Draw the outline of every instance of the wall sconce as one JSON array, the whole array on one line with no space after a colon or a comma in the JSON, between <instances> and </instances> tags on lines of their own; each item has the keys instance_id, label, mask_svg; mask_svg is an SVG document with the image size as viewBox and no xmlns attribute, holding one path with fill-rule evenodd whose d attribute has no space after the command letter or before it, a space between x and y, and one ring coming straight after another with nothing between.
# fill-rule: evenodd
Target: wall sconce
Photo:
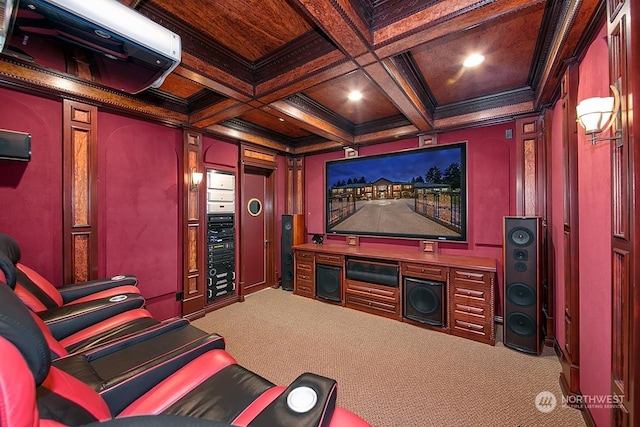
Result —
<instances>
[{"instance_id":1,"label":"wall sconce","mask_svg":"<svg viewBox=\"0 0 640 427\"><path fill-rule=\"evenodd\" d=\"M616 119L617 121L620 105L620 95L615 85L610 86L613 97L600 98L600 97L589 98L582 101L576 106L577 116L577 120L584 129L586 134L591 136L590 140L593 146L597 141L614 140L621 140L621 132L618 128L614 137L596 137L596 134L606 132L613 124Z\"/></svg>"},{"instance_id":2,"label":"wall sconce","mask_svg":"<svg viewBox=\"0 0 640 427\"><path fill-rule=\"evenodd\" d=\"M201 172L197 172L196 168L191 168L190 173L190 187L192 191L196 191L203 178L203 173Z\"/></svg>"}]
</instances>

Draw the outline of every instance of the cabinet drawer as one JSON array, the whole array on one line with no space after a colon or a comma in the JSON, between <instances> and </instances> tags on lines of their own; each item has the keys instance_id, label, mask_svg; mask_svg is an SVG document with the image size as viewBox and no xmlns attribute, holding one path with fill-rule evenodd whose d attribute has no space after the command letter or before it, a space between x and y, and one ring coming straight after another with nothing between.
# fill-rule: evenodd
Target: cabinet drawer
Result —
<instances>
[{"instance_id":1,"label":"cabinet drawer","mask_svg":"<svg viewBox=\"0 0 640 427\"><path fill-rule=\"evenodd\" d=\"M352 308L361 309L365 311L380 312L376 314L391 315L399 315L399 304L395 304L374 299L363 296L351 294L346 294L346 306Z\"/></svg>"},{"instance_id":2,"label":"cabinet drawer","mask_svg":"<svg viewBox=\"0 0 640 427\"><path fill-rule=\"evenodd\" d=\"M306 274L311 274L313 267L311 263L307 261L303 260L299 260L296 264L296 271L301 271Z\"/></svg>"},{"instance_id":3,"label":"cabinet drawer","mask_svg":"<svg viewBox=\"0 0 640 427\"><path fill-rule=\"evenodd\" d=\"M303 280L297 279L295 283L295 293L303 296L312 297L314 296L313 282L312 282L308 280Z\"/></svg>"},{"instance_id":4,"label":"cabinet drawer","mask_svg":"<svg viewBox=\"0 0 640 427\"><path fill-rule=\"evenodd\" d=\"M458 300L455 300L452 305L453 315L458 318L460 315L475 319L475 322L486 322L489 314L487 311L486 306L481 305L477 305L466 304L463 302L458 302Z\"/></svg>"},{"instance_id":5,"label":"cabinet drawer","mask_svg":"<svg viewBox=\"0 0 640 427\"><path fill-rule=\"evenodd\" d=\"M451 268L450 272L451 276L451 281L453 284L470 285L468 284L477 285L490 285L490 273L474 270L469 270L457 268Z\"/></svg>"},{"instance_id":6,"label":"cabinet drawer","mask_svg":"<svg viewBox=\"0 0 640 427\"><path fill-rule=\"evenodd\" d=\"M305 270L297 269L296 272L296 280L301 281L313 281L313 274L311 270Z\"/></svg>"},{"instance_id":7,"label":"cabinet drawer","mask_svg":"<svg viewBox=\"0 0 640 427\"><path fill-rule=\"evenodd\" d=\"M316 253L316 262L322 264L334 265L338 266L342 266L343 262L343 257L340 255L329 254L323 253Z\"/></svg>"},{"instance_id":8,"label":"cabinet drawer","mask_svg":"<svg viewBox=\"0 0 640 427\"><path fill-rule=\"evenodd\" d=\"M475 286L472 284L468 285L464 285L454 284L452 291L452 301L460 301L466 304L486 304L489 300L488 294L489 290L487 286Z\"/></svg>"},{"instance_id":9,"label":"cabinet drawer","mask_svg":"<svg viewBox=\"0 0 640 427\"><path fill-rule=\"evenodd\" d=\"M363 296L363 297L386 301L393 303L399 303L399 293L397 288L379 286L368 284L362 284L358 282L347 281L346 293Z\"/></svg>"},{"instance_id":10,"label":"cabinet drawer","mask_svg":"<svg viewBox=\"0 0 640 427\"><path fill-rule=\"evenodd\" d=\"M472 320L474 319L468 319L463 316L459 316L453 319L453 328L454 334L458 335L460 334L455 332L461 332L463 336L466 332L466 334L470 334L478 336L488 337L488 328L489 326L485 323L479 323Z\"/></svg>"},{"instance_id":11,"label":"cabinet drawer","mask_svg":"<svg viewBox=\"0 0 640 427\"><path fill-rule=\"evenodd\" d=\"M404 263L404 261L401 265L403 275L406 276L422 278L429 279L437 281L446 282L447 267L440 266L427 264Z\"/></svg>"},{"instance_id":12,"label":"cabinet drawer","mask_svg":"<svg viewBox=\"0 0 640 427\"><path fill-rule=\"evenodd\" d=\"M296 250L295 253L296 260L311 263L313 259L313 254L312 252L304 251L300 251Z\"/></svg>"}]
</instances>

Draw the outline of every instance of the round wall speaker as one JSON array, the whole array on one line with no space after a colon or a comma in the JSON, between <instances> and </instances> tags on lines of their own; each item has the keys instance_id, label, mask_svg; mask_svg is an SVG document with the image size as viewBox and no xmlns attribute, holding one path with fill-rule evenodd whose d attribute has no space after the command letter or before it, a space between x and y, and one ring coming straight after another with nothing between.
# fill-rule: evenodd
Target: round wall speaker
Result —
<instances>
[{"instance_id":1,"label":"round wall speaker","mask_svg":"<svg viewBox=\"0 0 640 427\"><path fill-rule=\"evenodd\" d=\"M529 307L536 303L536 295L533 289L525 284L517 282L508 284L506 294L507 292L507 299L514 304L523 307Z\"/></svg>"},{"instance_id":2,"label":"round wall speaker","mask_svg":"<svg viewBox=\"0 0 640 427\"><path fill-rule=\"evenodd\" d=\"M531 317L524 313L518 312L511 312L507 317L507 327L515 334L524 337L532 336L536 334L536 323Z\"/></svg>"},{"instance_id":3,"label":"round wall speaker","mask_svg":"<svg viewBox=\"0 0 640 427\"><path fill-rule=\"evenodd\" d=\"M520 247L527 246L532 243L534 239L532 233L528 229L521 227L516 227L510 231L509 235L509 239L511 243L515 245Z\"/></svg>"},{"instance_id":4,"label":"round wall speaker","mask_svg":"<svg viewBox=\"0 0 640 427\"><path fill-rule=\"evenodd\" d=\"M429 287L414 287L407 296L409 305L417 312L423 315L428 316L433 314L440 310L440 296Z\"/></svg>"}]
</instances>

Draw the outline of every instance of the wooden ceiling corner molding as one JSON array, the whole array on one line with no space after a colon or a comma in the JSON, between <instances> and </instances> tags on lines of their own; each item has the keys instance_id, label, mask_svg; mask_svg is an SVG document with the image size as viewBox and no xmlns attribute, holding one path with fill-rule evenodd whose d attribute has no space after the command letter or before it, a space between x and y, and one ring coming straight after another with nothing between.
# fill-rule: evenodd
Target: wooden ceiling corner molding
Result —
<instances>
[{"instance_id":1,"label":"wooden ceiling corner molding","mask_svg":"<svg viewBox=\"0 0 640 427\"><path fill-rule=\"evenodd\" d=\"M97 107L63 99L63 268L63 277L64 285L96 279L98 275L98 231L97 144Z\"/></svg>"},{"instance_id":2,"label":"wooden ceiling corner molding","mask_svg":"<svg viewBox=\"0 0 640 427\"><path fill-rule=\"evenodd\" d=\"M528 101L521 103L508 106L495 108L453 117L449 117L435 120L435 128L438 129L460 128L467 124L472 123L479 127L483 122L486 124L495 124L513 120L515 116L527 115L535 113L533 101Z\"/></svg>"},{"instance_id":3,"label":"wooden ceiling corner molding","mask_svg":"<svg viewBox=\"0 0 640 427\"><path fill-rule=\"evenodd\" d=\"M221 125L222 124L216 124L207 127L206 130L210 133L231 141L234 142L247 142L279 151L286 151L289 146L261 135L257 135L253 132L249 130L244 130Z\"/></svg>"},{"instance_id":4,"label":"wooden ceiling corner molding","mask_svg":"<svg viewBox=\"0 0 640 427\"><path fill-rule=\"evenodd\" d=\"M64 75L45 69L17 62L7 58L0 58L0 79L5 81L9 80L24 88L59 98L72 98L101 105L117 111L131 113L175 125L184 123L187 115L166 108L158 107L142 101L131 95L113 90L88 82L75 79L71 76Z\"/></svg>"},{"instance_id":5,"label":"wooden ceiling corner molding","mask_svg":"<svg viewBox=\"0 0 640 427\"><path fill-rule=\"evenodd\" d=\"M277 169L277 153L275 152L258 147L252 146L245 144L240 144L240 160L243 165L253 166L268 169Z\"/></svg>"}]
</instances>

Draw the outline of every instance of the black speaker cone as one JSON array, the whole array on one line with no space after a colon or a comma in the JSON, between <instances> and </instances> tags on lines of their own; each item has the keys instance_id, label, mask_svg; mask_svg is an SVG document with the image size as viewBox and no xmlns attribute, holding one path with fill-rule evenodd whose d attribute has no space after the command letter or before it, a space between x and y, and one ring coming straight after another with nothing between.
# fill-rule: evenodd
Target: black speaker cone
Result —
<instances>
[{"instance_id":1,"label":"black speaker cone","mask_svg":"<svg viewBox=\"0 0 640 427\"><path fill-rule=\"evenodd\" d=\"M527 270L527 266L525 263L521 262L516 262L514 265L514 269L519 272L526 272Z\"/></svg>"},{"instance_id":2,"label":"black speaker cone","mask_svg":"<svg viewBox=\"0 0 640 427\"><path fill-rule=\"evenodd\" d=\"M284 264L288 266L293 264L294 258L293 254L290 251L289 253L283 254L283 256L282 260Z\"/></svg>"},{"instance_id":3,"label":"black speaker cone","mask_svg":"<svg viewBox=\"0 0 640 427\"><path fill-rule=\"evenodd\" d=\"M507 300L512 303L521 307L529 307L536 303L536 295L533 289L525 284L517 282L507 285Z\"/></svg>"},{"instance_id":4,"label":"black speaker cone","mask_svg":"<svg viewBox=\"0 0 640 427\"><path fill-rule=\"evenodd\" d=\"M513 252L513 259L515 260L522 261L526 261L528 258L528 251L523 249L515 249Z\"/></svg>"},{"instance_id":5,"label":"black speaker cone","mask_svg":"<svg viewBox=\"0 0 640 427\"><path fill-rule=\"evenodd\" d=\"M536 332L536 323L531 317L524 313L518 312L512 312L507 317L507 325L508 329L517 335L525 337L533 336Z\"/></svg>"},{"instance_id":6,"label":"black speaker cone","mask_svg":"<svg viewBox=\"0 0 640 427\"><path fill-rule=\"evenodd\" d=\"M526 246L533 242L533 235L528 229L520 227L515 227L509 234L509 239L511 243L517 246Z\"/></svg>"},{"instance_id":7,"label":"black speaker cone","mask_svg":"<svg viewBox=\"0 0 640 427\"><path fill-rule=\"evenodd\" d=\"M321 288L328 293L334 293L338 291L339 289L339 281L337 277L333 275L328 274L323 277L324 280L320 283Z\"/></svg>"},{"instance_id":8,"label":"black speaker cone","mask_svg":"<svg viewBox=\"0 0 640 427\"><path fill-rule=\"evenodd\" d=\"M410 306L415 310L420 313L427 316L436 313L440 308L440 298L432 289L425 287L414 287L409 293L408 298Z\"/></svg>"}]
</instances>

